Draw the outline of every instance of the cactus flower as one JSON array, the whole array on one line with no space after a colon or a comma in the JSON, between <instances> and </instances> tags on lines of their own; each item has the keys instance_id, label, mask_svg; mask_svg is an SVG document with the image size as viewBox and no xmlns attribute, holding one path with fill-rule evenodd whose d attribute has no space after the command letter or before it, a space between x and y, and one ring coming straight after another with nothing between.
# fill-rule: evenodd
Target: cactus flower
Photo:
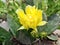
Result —
<instances>
[{"instance_id":1,"label":"cactus flower","mask_svg":"<svg viewBox=\"0 0 60 45\"><path fill-rule=\"evenodd\" d=\"M46 24L46 21L43 21L42 12L42 10L38 9L34 6L27 5L25 9L26 10L20 9L20 8L16 10L16 12L18 16L20 24L22 24L22 26L26 29L30 28L34 29L38 26L42 26Z\"/></svg>"}]
</instances>

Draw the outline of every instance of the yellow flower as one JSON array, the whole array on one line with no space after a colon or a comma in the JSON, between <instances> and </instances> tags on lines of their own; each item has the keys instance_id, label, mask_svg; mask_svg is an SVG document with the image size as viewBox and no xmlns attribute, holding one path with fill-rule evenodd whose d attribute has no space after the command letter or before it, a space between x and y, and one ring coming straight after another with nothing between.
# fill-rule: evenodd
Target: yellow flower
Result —
<instances>
[{"instance_id":1,"label":"yellow flower","mask_svg":"<svg viewBox=\"0 0 60 45\"><path fill-rule=\"evenodd\" d=\"M27 5L24 12L24 10L19 8L20 9L17 9L16 13L17 13L19 20L23 27L27 29L30 28L34 29L38 26L42 26L46 24L46 21L43 21L42 14L42 10L38 9L34 6L32 6L28 5L28 7Z\"/></svg>"}]
</instances>

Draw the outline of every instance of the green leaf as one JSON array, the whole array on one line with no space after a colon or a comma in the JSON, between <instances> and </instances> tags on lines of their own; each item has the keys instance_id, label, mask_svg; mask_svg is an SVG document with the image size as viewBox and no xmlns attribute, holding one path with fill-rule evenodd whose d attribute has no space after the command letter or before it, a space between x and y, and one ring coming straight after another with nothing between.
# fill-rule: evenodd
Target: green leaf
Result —
<instances>
[{"instance_id":1,"label":"green leaf","mask_svg":"<svg viewBox=\"0 0 60 45\"><path fill-rule=\"evenodd\" d=\"M43 13L43 20L46 21L47 21L47 17L46 13Z\"/></svg>"},{"instance_id":2,"label":"green leaf","mask_svg":"<svg viewBox=\"0 0 60 45\"><path fill-rule=\"evenodd\" d=\"M3 41L9 39L11 36L9 32L8 32L4 29L0 27L0 41Z\"/></svg>"},{"instance_id":3,"label":"green leaf","mask_svg":"<svg viewBox=\"0 0 60 45\"><path fill-rule=\"evenodd\" d=\"M0 12L6 13L8 11L4 8L0 8Z\"/></svg>"},{"instance_id":4,"label":"green leaf","mask_svg":"<svg viewBox=\"0 0 60 45\"><path fill-rule=\"evenodd\" d=\"M25 30L21 30L17 32L18 34L17 33L17 38L21 43L26 44L31 44L32 41L34 41L34 39L31 35L29 31L28 33L28 31L24 29Z\"/></svg>"},{"instance_id":5,"label":"green leaf","mask_svg":"<svg viewBox=\"0 0 60 45\"><path fill-rule=\"evenodd\" d=\"M48 0L42 0L42 8L45 12L47 9Z\"/></svg>"},{"instance_id":6,"label":"green leaf","mask_svg":"<svg viewBox=\"0 0 60 45\"><path fill-rule=\"evenodd\" d=\"M12 35L16 37L16 34L17 30L20 26L20 24L17 16L15 12L17 7L16 7L15 3L17 2L12 2L14 1L10 2L9 1L10 5L7 7L9 7L8 10L7 21L10 28L10 31ZM12 8L11 9L11 7L12 7Z\"/></svg>"},{"instance_id":7,"label":"green leaf","mask_svg":"<svg viewBox=\"0 0 60 45\"><path fill-rule=\"evenodd\" d=\"M17 30L20 26L20 23L19 25L17 19L16 21L17 17L15 17L12 15L7 15L7 21L10 28L10 30L14 36L16 36L16 32ZM15 14L15 16L16 16L16 15Z\"/></svg>"},{"instance_id":8,"label":"green leaf","mask_svg":"<svg viewBox=\"0 0 60 45\"><path fill-rule=\"evenodd\" d=\"M46 36L51 40L58 40L58 37L55 35L49 35L51 36Z\"/></svg>"},{"instance_id":9,"label":"green leaf","mask_svg":"<svg viewBox=\"0 0 60 45\"><path fill-rule=\"evenodd\" d=\"M48 0L48 9L46 10L46 14L49 16L53 14L56 14L60 9L60 1L58 0Z\"/></svg>"},{"instance_id":10,"label":"green leaf","mask_svg":"<svg viewBox=\"0 0 60 45\"><path fill-rule=\"evenodd\" d=\"M4 45L16 45L13 43L14 42L10 40L10 39L8 41L7 39L4 43L6 44Z\"/></svg>"},{"instance_id":11,"label":"green leaf","mask_svg":"<svg viewBox=\"0 0 60 45\"><path fill-rule=\"evenodd\" d=\"M31 5L33 5L33 0L26 0L26 4Z\"/></svg>"},{"instance_id":12,"label":"green leaf","mask_svg":"<svg viewBox=\"0 0 60 45\"><path fill-rule=\"evenodd\" d=\"M0 0L0 8L1 8L5 6L5 3L4 2Z\"/></svg>"},{"instance_id":13,"label":"green leaf","mask_svg":"<svg viewBox=\"0 0 60 45\"><path fill-rule=\"evenodd\" d=\"M43 31L47 32L48 36L50 34L57 29L59 25L60 17L60 16L56 14L54 15L50 15L52 16L48 17L48 23L47 24L43 26L37 27L39 33L43 32Z\"/></svg>"},{"instance_id":14,"label":"green leaf","mask_svg":"<svg viewBox=\"0 0 60 45\"><path fill-rule=\"evenodd\" d=\"M58 26L59 26L60 16L58 14L54 14L56 15L53 15L49 17L48 18L48 23L45 25L44 30L49 34L50 34L54 31L55 31Z\"/></svg>"},{"instance_id":15,"label":"green leaf","mask_svg":"<svg viewBox=\"0 0 60 45\"><path fill-rule=\"evenodd\" d=\"M40 0L35 1L37 0L33 0L34 5L38 8L38 3L39 5Z\"/></svg>"}]
</instances>

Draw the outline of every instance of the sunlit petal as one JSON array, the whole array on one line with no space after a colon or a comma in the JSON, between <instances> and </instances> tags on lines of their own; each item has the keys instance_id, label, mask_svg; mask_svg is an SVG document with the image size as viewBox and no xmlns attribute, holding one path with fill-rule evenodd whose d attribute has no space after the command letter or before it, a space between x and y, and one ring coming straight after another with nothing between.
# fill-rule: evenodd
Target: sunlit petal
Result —
<instances>
[{"instance_id":1,"label":"sunlit petal","mask_svg":"<svg viewBox=\"0 0 60 45\"><path fill-rule=\"evenodd\" d=\"M42 26L46 24L48 22L44 21L41 21L38 25L38 26Z\"/></svg>"}]
</instances>

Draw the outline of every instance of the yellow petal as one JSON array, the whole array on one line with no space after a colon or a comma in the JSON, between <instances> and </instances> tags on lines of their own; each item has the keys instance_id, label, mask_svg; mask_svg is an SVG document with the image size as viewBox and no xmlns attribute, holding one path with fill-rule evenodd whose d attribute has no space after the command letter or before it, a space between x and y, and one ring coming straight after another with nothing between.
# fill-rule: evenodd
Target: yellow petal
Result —
<instances>
[{"instance_id":1,"label":"yellow petal","mask_svg":"<svg viewBox=\"0 0 60 45\"><path fill-rule=\"evenodd\" d=\"M25 16L25 14L23 10L19 8L19 10L18 8L16 12L18 16L20 18Z\"/></svg>"},{"instance_id":2,"label":"yellow petal","mask_svg":"<svg viewBox=\"0 0 60 45\"><path fill-rule=\"evenodd\" d=\"M41 21L38 25L38 26L42 26L46 24L48 22L44 21Z\"/></svg>"},{"instance_id":3,"label":"yellow petal","mask_svg":"<svg viewBox=\"0 0 60 45\"><path fill-rule=\"evenodd\" d=\"M38 10L37 14L39 22L40 21L42 21L42 10Z\"/></svg>"},{"instance_id":4,"label":"yellow petal","mask_svg":"<svg viewBox=\"0 0 60 45\"><path fill-rule=\"evenodd\" d=\"M31 14L35 16L36 14L36 10L35 6L33 6L31 12Z\"/></svg>"},{"instance_id":5,"label":"yellow petal","mask_svg":"<svg viewBox=\"0 0 60 45\"><path fill-rule=\"evenodd\" d=\"M19 30L26 29L24 28L26 27L22 26L17 30Z\"/></svg>"},{"instance_id":6,"label":"yellow petal","mask_svg":"<svg viewBox=\"0 0 60 45\"><path fill-rule=\"evenodd\" d=\"M26 6L25 10L26 14L28 14L35 15L36 13L36 11L35 6L31 6L30 5Z\"/></svg>"},{"instance_id":7,"label":"yellow petal","mask_svg":"<svg viewBox=\"0 0 60 45\"><path fill-rule=\"evenodd\" d=\"M16 12L19 18L20 24L22 24L22 27L23 25L26 29L30 28L34 28L33 29L37 27L37 26L41 26L46 24L46 22L44 21L42 21L42 10L38 10L35 6L32 6L28 5L27 7L26 5L25 12L25 14L23 9L17 9L17 11Z\"/></svg>"},{"instance_id":8,"label":"yellow petal","mask_svg":"<svg viewBox=\"0 0 60 45\"><path fill-rule=\"evenodd\" d=\"M17 9L17 11L16 12L19 18L20 23L26 28L28 28L27 21L27 17L22 9Z\"/></svg>"},{"instance_id":9,"label":"yellow petal","mask_svg":"<svg viewBox=\"0 0 60 45\"><path fill-rule=\"evenodd\" d=\"M26 6L25 10L26 14L31 14L31 12L32 6L28 5L29 6Z\"/></svg>"}]
</instances>

